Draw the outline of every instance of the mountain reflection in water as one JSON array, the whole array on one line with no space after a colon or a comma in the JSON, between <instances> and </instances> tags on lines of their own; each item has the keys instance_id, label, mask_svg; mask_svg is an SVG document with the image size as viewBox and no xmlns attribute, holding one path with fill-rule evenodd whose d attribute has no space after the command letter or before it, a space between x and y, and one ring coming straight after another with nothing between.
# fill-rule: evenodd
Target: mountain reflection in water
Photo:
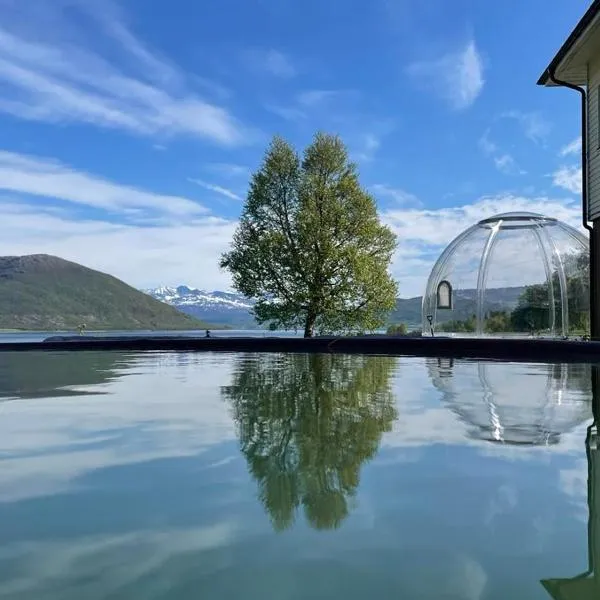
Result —
<instances>
[{"instance_id":1,"label":"mountain reflection in water","mask_svg":"<svg viewBox=\"0 0 600 600\"><path fill-rule=\"evenodd\" d=\"M234 369L231 385L222 388L223 397L231 402L239 433L241 450L260 489L259 496L276 530L285 530L294 523L297 510L302 508L309 523L317 529L337 528L349 512L349 501L355 494L359 485L361 465L376 455L382 433L389 430L397 415L391 381L398 360L392 357L292 354L288 355L242 356Z\"/></svg>"}]
</instances>

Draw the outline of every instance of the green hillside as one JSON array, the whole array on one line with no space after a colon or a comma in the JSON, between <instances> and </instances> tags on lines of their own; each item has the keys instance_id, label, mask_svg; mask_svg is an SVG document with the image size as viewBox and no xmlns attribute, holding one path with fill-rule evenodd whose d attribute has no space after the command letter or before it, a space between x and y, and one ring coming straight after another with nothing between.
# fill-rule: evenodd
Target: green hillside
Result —
<instances>
[{"instance_id":1,"label":"green hillside","mask_svg":"<svg viewBox=\"0 0 600 600\"><path fill-rule=\"evenodd\" d=\"M0 257L0 329L57 330L72 330L84 322L88 330L114 329L130 330L139 329L164 330L200 329L213 326L196 319L133 288L114 277L56 257L47 255L16 256Z\"/></svg>"}]
</instances>

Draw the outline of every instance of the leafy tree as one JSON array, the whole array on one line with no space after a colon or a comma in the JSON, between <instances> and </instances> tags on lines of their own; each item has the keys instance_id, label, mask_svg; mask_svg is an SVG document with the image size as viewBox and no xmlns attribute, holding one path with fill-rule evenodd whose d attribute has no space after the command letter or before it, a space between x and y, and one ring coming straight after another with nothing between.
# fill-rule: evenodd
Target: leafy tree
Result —
<instances>
[{"instance_id":1,"label":"leafy tree","mask_svg":"<svg viewBox=\"0 0 600 600\"><path fill-rule=\"evenodd\" d=\"M349 501L358 489L361 465L376 454L382 433L390 430L396 414L391 378L397 363L397 358L353 355L285 354L264 356L248 355L241 358L230 385L222 388L223 397L231 402L240 440L241 450L248 462L250 472L258 482L260 498L270 516L275 529L281 531L291 526L295 520L297 511L302 509L309 523L317 529L336 528L349 513Z\"/></svg>"},{"instance_id":2,"label":"leafy tree","mask_svg":"<svg viewBox=\"0 0 600 600\"><path fill-rule=\"evenodd\" d=\"M386 332L387 335L399 336L403 336L407 335L408 331L407 327L405 323L400 323L393 325L389 326Z\"/></svg>"},{"instance_id":3,"label":"leafy tree","mask_svg":"<svg viewBox=\"0 0 600 600\"><path fill-rule=\"evenodd\" d=\"M589 330L589 259L586 253L565 256L563 260L563 267L565 272L567 288L567 300L569 324L569 331L580 331L584 332ZM512 311L511 320L513 328L518 331L542 331L550 328L550 300L549 287L547 283L527 286L519 299L517 307ZM554 303L555 325L558 330L562 327L562 313L559 276L556 270L552 275L552 283L554 291Z\"/></svg>"},{"instance_id":4,"label":"leafy tree","mask_svg":"<svg viewBox=\"0 0 600 600\"><path fill-rule=\"evenodd\" d=\"M338 137L319 133L304 153L302 160L288 143L279 137L274 138L259 169L252 177L248 195L230 251L222 255L221 266L231 272L235 288L248 297L257 298L254 313L257 321L275 328L303 328L305 337L311 337L316 333L374 330L383 325L389 312L396 306L397 286L387 271L397 242L392 231L380 223L374 199L360 187L356 166L349 162L346 149Z\"/></svg>"},{"instance_id":5,"label":"leafy tree","mask_svg":"<svg viewBox=\"0 0 600 600\"><path fill-rule=\"evenodd\" d=\"M485 321L485 331L488 333L500 333L513 331L510 312L502 311L491 311L488 315Z\"/></svg>"},{"instance_id":6,"label":"leafy tree","mask_svg":"<svg viewBox=\"0 0 600 600\"><path fill-rule=\"evenodd\" d=\"M464 320L450 320L442 323L438 325L438 329L443 332L474 332L476 328L476 319L475 315L471 315L471 316Z\"/></svg>"}]
</instances>

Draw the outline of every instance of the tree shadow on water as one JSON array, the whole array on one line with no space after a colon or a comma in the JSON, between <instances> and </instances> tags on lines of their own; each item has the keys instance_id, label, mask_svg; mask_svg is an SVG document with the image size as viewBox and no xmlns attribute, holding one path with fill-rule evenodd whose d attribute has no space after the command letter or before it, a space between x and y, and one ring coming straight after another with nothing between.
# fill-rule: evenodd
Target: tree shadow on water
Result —
<instances>
[{"instance_id":1,"label":"tree shadow on water","mask_svg":"<svg viewBox=\"0 0 600 600\"><path fill-rule=\"evenodd\" d=\"M397 414L390 382L398 361L393 356L298 355L246 355L240 359L230 385L222 388L223 397L231 403L239 434L241 450L248 462L250 472L258 482L260 499L269 515L275 530L282 531L292 526L300 508L312 527L319 529L336 529L349 514L349 502L358 489L361 465L376 455L383 431L389 431Z\"/></svg>"}]
</instances>

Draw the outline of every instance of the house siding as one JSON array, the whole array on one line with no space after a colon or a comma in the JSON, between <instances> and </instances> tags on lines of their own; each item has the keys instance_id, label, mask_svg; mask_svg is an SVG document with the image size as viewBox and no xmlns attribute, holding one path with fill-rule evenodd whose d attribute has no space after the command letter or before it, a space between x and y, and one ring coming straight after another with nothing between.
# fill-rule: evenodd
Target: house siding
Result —
<instances>
[{"instance_id":1,"label":"house siding","mask_svg":"<svg viewBox=\"0 0 600 600\"><path fill-rule=\"evenodd\" d=\"M587 150L588 162L588 216L589 220L595 220L600 218L600 131L598 119L600 118L598 107L600 100L600 58L589 65L589 81L587 98L588 106L587 114L588 132L588 146Z\"/></svg>"}]
</instances>

